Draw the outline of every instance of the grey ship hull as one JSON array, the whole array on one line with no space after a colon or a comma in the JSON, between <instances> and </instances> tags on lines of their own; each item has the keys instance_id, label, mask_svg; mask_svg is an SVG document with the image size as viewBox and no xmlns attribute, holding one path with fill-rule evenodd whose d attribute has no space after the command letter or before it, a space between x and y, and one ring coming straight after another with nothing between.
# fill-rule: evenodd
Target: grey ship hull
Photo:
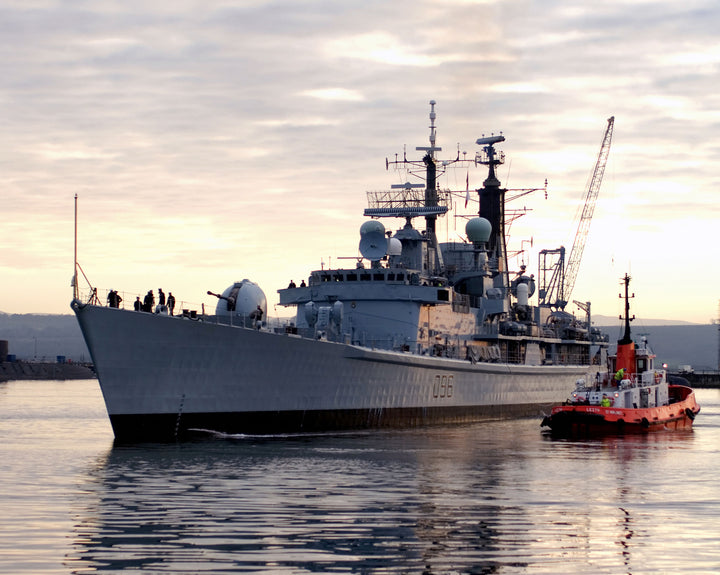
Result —
<instances>
[{"instance_id":1,"label":"grey ship hull","mask_svg":"<svg viewBox=\"0 0 720 575\"><path fill-rule=\"evenodd\" d=\"M216 323L81 304L76 300L72 304L96 367L97 374L116 439L122 441L172 440L185 437L199 429L235 434L273 434L473 422L492 419L537 415L563 400L578 378L587 377L590 367L480 363L386 351Z\"/></svg>"}]
</instances>

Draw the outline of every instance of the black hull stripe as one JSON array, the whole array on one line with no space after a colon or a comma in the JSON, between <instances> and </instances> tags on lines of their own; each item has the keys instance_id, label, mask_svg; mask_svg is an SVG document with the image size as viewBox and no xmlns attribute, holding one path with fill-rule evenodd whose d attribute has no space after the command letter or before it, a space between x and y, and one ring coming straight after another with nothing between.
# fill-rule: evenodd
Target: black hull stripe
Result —
<instances>
[{"instance_id":1,"label":"black hull stripe","mask_svg":"<svg viewBox=\"0 0 720 575\"><path fill-rule=\"evenodd\" d=\"M198 435L197 430L209 430L226 434L244 434L263 435L391 428L407 428L434 425L466 423L522 417L537 417L544 411L549 411L551 405L524 404L517 405L374 409L260 412L157 414L130 414L109 416L117 443L131 443L157 441L164 442L188 439Z\"/></svg>"}]
</instances>

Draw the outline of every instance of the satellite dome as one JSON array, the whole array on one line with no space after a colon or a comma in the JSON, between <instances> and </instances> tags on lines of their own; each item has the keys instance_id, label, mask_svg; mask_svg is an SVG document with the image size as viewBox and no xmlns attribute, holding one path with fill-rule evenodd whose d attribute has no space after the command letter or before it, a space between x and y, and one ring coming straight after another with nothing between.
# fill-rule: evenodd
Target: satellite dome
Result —
<instances>
[{"instance_id":1,"label":"satellite dome","mask_svg":"<svg viewBox=\"0 0 720 575\"><path fill-rule=\"evenodd\" d=\"M376 234L385 235L385 228L383 224L377 220L368 220L361 225L360 232L360 236L365 236L369 234Z\"/></svg>"},{"instance_id":2,"label":"satellite dome","mask_svg":"<svg viewBox=\"0 0 720 575\"><path fill-rule=\"evenodd\" d=\"M393 237L389 239L388 246L388 255L394 256L401 255L402 251L402 243L397 237Z\"/></svg>"},{"instance_id":3,"label":"satellite dome","mask_svg":"<svg viewBox=\"0 0 720 575\"><path fill-rule=\"evenodd\" d=\"M224 290L218 300L216 311L216 315L234 315L247 317L256 312L258 307L262 310L264 319L267 312L267 302L266 297L262 289L256 283L244 278L241 282L236 282Z\"/></svg>"},{"instance_id":4,"label":"satellite dome","mask_svg":"<svg viewBox=\"0 0 720 575\"><path fill-rule=\"evenodd\" d=\"M469 240L474 243L486 243L489 241L492 230L492 226L488 219L480 217L475 217L468 221L465 227L466 234Z\"/></svg>"}]
</instances>

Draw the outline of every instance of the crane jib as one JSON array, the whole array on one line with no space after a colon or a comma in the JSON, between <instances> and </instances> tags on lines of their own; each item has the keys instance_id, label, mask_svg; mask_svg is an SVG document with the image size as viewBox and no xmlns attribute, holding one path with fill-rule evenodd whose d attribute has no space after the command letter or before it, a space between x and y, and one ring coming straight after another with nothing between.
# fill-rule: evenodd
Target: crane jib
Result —
<instances>
[{"instance_id":1,"label":"crane jib","mask_svg":"<svg viewBox=\"0 0 720 575\"><path fill-rule=\"evenodd\" d=\"M587 192L584 206L578 224L572 249L565 265L565 247L554 250L542 250L539 255L539 267L540 277L539 287L540 305L563 309L570 299L580 265L591 222L609 154L614 125L614 115L608 119L608 123ZM550 257L557 255L557 260Z\"/></svg>"}]
</instances>

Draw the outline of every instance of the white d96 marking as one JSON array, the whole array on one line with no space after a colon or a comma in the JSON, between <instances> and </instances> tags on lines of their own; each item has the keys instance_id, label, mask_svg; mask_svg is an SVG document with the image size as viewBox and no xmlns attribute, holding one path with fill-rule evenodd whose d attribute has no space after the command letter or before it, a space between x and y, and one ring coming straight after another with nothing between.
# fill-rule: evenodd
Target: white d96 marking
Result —
<instances>
[{"instance_id":1,"label":"white d96 marking","mask_svg":"<svg viewBox=\"0 0 720 575\"><path fill-rule=\"evenodd\" d=\"M453 375L436 375L433 384L433 398L450 398L453 394Z\"/></svg>"}]
</instances>

